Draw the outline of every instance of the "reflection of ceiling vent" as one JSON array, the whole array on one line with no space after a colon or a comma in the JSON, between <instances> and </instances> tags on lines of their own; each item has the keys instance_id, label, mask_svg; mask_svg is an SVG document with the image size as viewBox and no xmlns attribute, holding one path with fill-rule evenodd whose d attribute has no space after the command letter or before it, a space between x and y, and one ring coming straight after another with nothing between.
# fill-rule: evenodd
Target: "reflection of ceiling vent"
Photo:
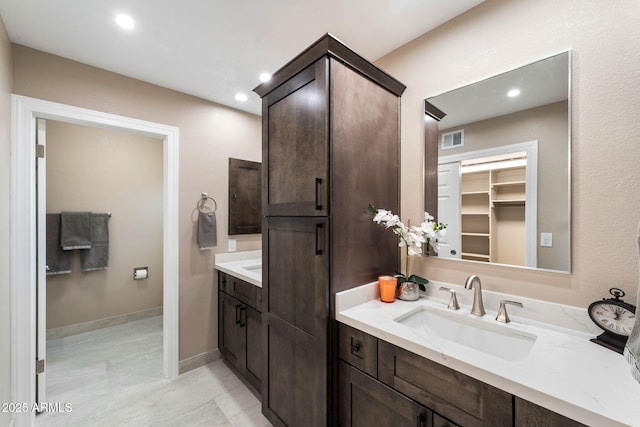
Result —
<instances>
[{"instance_id":1,"label":"reflection of ceiling vent","mask_svg":"<svg viewBox=\"0 0 640 427\"><path fill-rule=\"evenodd\" d=\"M458 130L456 131L450 132L442 134L442 149L458 148L464 146L464 130Z\"/></svg>"}]
</instances>

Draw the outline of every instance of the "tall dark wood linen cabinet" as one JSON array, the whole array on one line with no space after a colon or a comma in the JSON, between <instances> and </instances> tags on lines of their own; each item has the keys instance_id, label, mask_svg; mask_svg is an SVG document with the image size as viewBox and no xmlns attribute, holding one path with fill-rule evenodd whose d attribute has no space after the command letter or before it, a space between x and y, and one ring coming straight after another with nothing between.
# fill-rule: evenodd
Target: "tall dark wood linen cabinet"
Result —
<instances>
[{"instance_id":1,"label":"tall dark wood linen cabinet","mask_svg":"<svg viewBox=\"0 0 640 427\"><path fill-rule=\"evenodd\" d=\"M335 319L335 293L376 280L378 275L392 273L398 269L399 255L396 236L373 223L367 208L370 203L399 212L400 97L405 86L354 52L328 33L275 73L270 81L253 89L262 99L263 143L263 315L263 348L265 356L262 385L262 406L264 415L276 426L318 426L337 425L337 325Z\"/></svg>"}]
</instances>

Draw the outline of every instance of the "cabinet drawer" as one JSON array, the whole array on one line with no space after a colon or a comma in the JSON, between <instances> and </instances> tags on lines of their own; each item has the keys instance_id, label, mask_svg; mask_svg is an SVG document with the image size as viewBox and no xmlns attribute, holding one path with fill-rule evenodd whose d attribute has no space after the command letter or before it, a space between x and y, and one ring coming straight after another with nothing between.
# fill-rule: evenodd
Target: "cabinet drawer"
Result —
<instances>
[{"instance_id":1,"label":"cabinet drawer","mask_svg":"<svg viewBox=\"0 0 640 427\"><path fill-rule=\"evenodd\" d=\"M220 290L259 311L261 311L261 288L230 275L221 271L218 271L218 285Z\"/></svg>"},{"instance_id":2,"label":"cabinet drawer","mask_svg":"<svg viewBox=\"0 0 640 427\"><path fill-rule=\"evenodd\" d=\"M383 341L378 340L378 379L388 385L453 422L461 426L472 427L489 426L493 427L506 426L512 427L512 395L480 381Z\"/></svg>"},{"instance_id":3,"label":"cabinet drawer","mask_svg":"<svg viewBox=\"0 0 640 427\"><path fill-rule=\"evenodd\" d=\"M255 308L256 304L256 291L257 287L254 285L237 278L230 276L231 282L231 295L232 295L239 300L252 307Z\"/></svg>"},{"instance_id":4,"label":"cabinet drawer","mask_svg":"<svg viewBox=\"0 0 640 427\"><path fill-rule=\"evenodd\" d=\"M344 324L339 324L339 354L341 359L353 366L374 377L377 377L377 339L374 337Z\"/></svg>"},{"instance_id":5,"label":"cabinet drawer","mask_svg":"<svg viewBox=\"0 0 640 427\"><path fill-rule=\"evenodd\" d=\"M254 307L257 311L262 312L262 288L260 287L256 287L256 294L255 307Z\"/></svg>"},{"instance_id":6,"label":"cabinet drawer","mask_svg":"<svg viewBox=\"0 0 640 427\"><path fill-rule=\"evenodd\" d=\"M225 293L230 294L231 285L230 281L230 277L228 274L218 270L218 286L219 290L225 292Z\"/></svg>"},{"instance_id":7,"label":"cabinet drawer","mask_svg":"<svg viewBox=\"0 0 640 427\"><path fill-rule=\"evenodd\" d=\"M554 412L515 396L514 402L515 408L515 426L520 427L559 426L566 427L584 427L584 425Z\"/></svg>"}]
</instances>

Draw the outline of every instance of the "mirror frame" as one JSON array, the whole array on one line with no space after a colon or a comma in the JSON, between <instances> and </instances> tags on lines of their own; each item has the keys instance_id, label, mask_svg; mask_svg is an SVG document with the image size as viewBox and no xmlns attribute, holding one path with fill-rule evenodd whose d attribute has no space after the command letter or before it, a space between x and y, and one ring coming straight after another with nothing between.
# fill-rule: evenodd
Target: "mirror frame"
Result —
<instances>
[{"instance_id":1,"label":"mirror frame","mask_svg":"<svg viewBox=\"0 0 640 427\"><path fill-rule=\"evenodd\" d=\"M438 222L438 166L439 122L447 115L427 100L464 87L470 86L483 81L530 65L566 53L568 57L567 84L568 82L567 115L567 174L568 178L567 187L567 212L568 228L567 232L568 246L568 265L567 270L557 270L508 264L494 263L464 259L456 259L446 258L447 260L468 262L486 265L507 267L564 274L571 274L573 251L572 246L572 156L572 49L567 49L501 72L485 78L450 89L424 99L424 148L423 171L423 182L424 210L430 213Z\"/></svg>"}]
</instances>

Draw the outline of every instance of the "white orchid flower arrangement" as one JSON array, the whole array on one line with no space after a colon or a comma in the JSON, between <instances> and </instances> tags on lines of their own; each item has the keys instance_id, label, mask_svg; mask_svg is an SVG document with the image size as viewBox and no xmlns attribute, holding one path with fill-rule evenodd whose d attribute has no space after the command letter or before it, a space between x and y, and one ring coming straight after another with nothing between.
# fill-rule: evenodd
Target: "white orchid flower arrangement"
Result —
<instances>
[{"instance_id":1,"label":"white orchid flower arrangement","mask_svg":"<svg viewBox=\"0 0 640 427\"><path fill-rule=\"evenodd\" d=\"M417 283L422 291L426 290L425 285L430 281L414 274L409 276L409 261L411 256L418 255L423 253L423 245L428 255L430 246L436 254L439 248L438 245L439 240L446 234L446 224L434 222L434 217L427 212L424 212L424 218L422 223L418 226L405 225L398 216L387 210L383 209L378 209L371 205L368 207L374 216L373 221L384 226L389 229L399 237L399 247L406 247L406 265L405 274L397 273L398 285L407 281Z\"/></svg>"}]
</instances>

